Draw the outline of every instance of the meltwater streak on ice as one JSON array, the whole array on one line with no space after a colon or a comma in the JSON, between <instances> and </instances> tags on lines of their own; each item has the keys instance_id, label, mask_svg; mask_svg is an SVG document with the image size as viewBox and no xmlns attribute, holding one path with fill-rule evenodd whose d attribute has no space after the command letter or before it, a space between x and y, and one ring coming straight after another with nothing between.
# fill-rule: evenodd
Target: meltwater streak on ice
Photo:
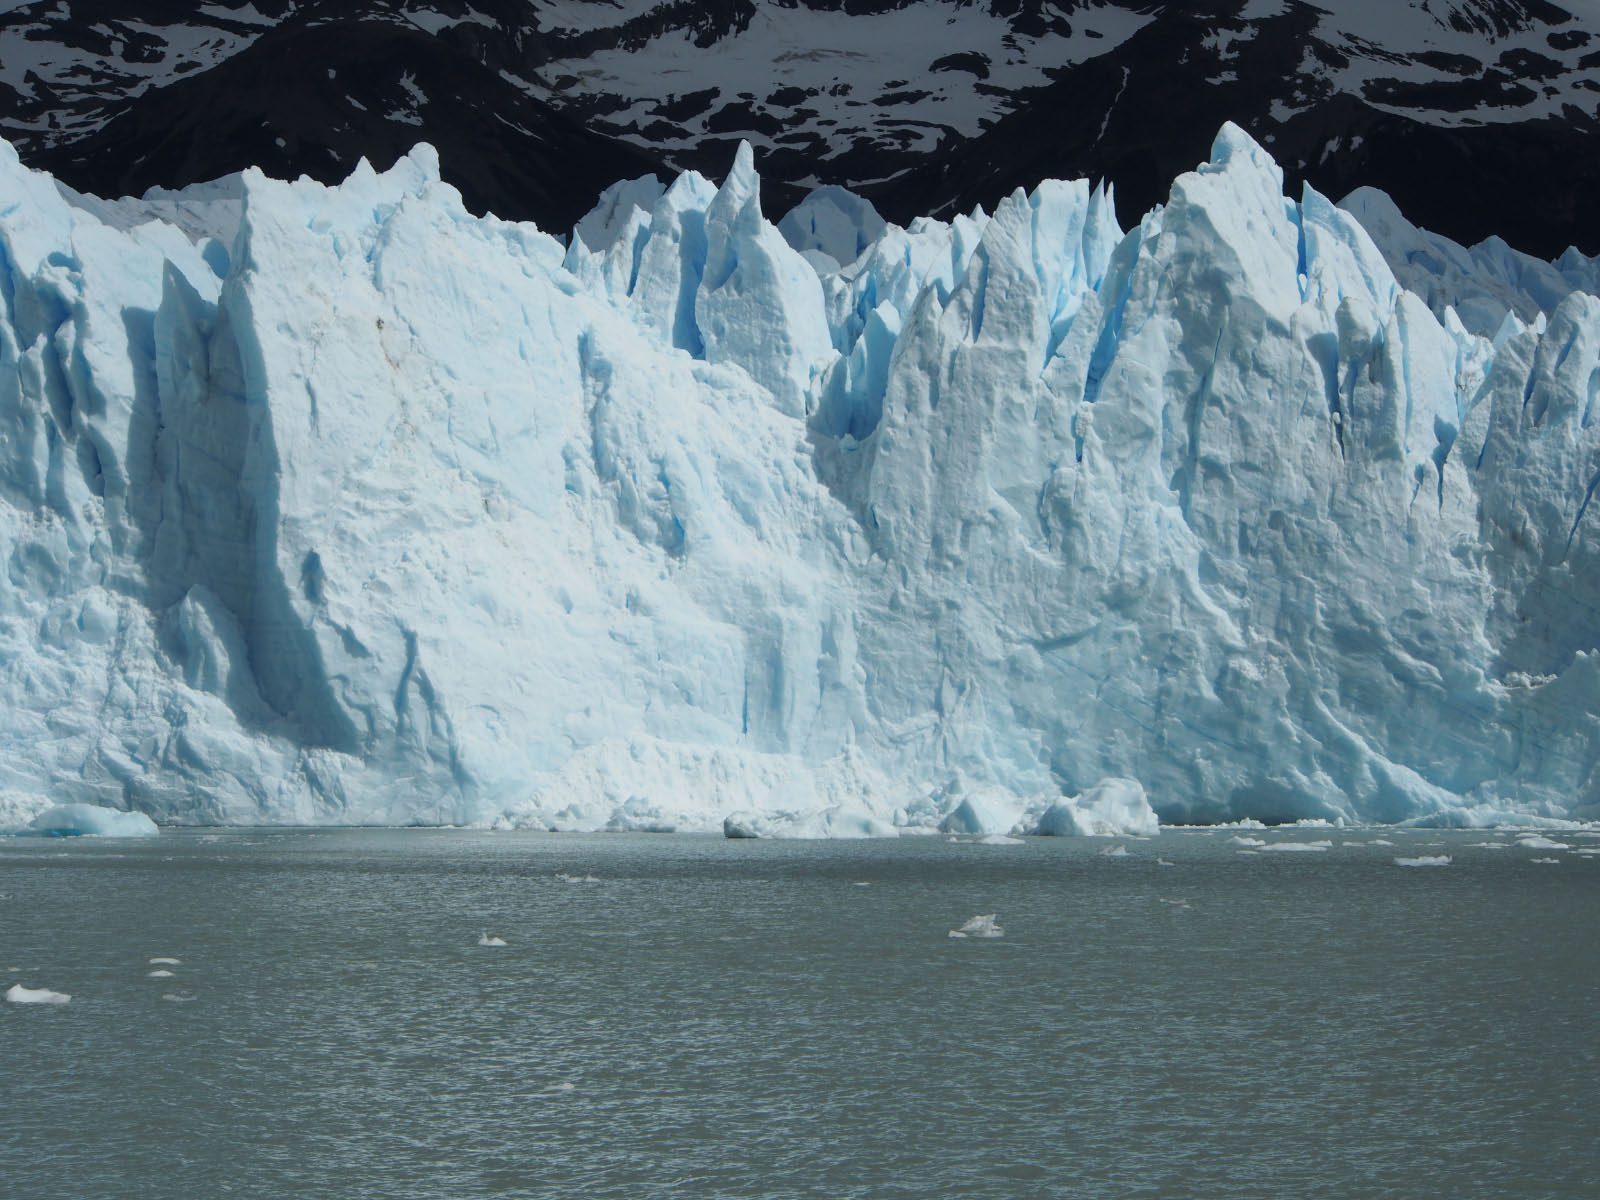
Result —
<instances>
[{"instance_id":1,"label":"meltwater streak on ice","mask_svg":"<svg viewBox=\"0 0 1600 1200\"><path fill-rule=\"evenodd\" d=\"M428 148L334 188L242 177L127 204L82 199L0 150L0 548L11 585L0 598L0 813L32 817L44 794L187 822L465 822L567 829L690 829L853 837L955 820L985 834L1077 826L1070 804L1103 779L1134 778L1165 820L1320 817L1462 823L1600 816L1600 571L1591 502L1600 480L1600 301L1580 291L1595 265L1572 254L1539 271L1503 246L1454 253L1366 195L1350 200L1406 258L1406 292L1357 218L1312 192L1292 201L1264 150L1228 125L1205 163L1125 236L1103 190L1056 180L955 221L881 227L865 203L827 192L770 226L747 151L719 188L697 175L614 187L566 246L534 228L466 214Z\"/></svg>"},{"instance_id":2,"label":"meltwater streak on ice","mask_svg":"<svg viewBox=\"0 0 1600 1200\"><path fill-rule=\"evenodd\" d=\"M797 1196L996 1200L1052 1196L1293 1197L1589 1200L1593 1193L1596 969L1592 919L1600 900L1600 860L1544 866L1470 846L1482 833L1399 829L1391 847L1339 844L1326 853L1236 857L1227 831L1168 832L1107 859L1088 838L1032 839L1010 848L932 838L816 843L419 830L169 832L159 842L0 840L0 879L4 981L71 994L66 1006L0 1004L6 1099L0 1170L7 1196L320 1197L360 1200L565 1196L615 1200ZM150 951L182 948L181 980L143 978ZM949 938L971 915L993 913L1004 938ZM1451 855L1447 869L1401 869L1394 856ZM1304 831L1266 830L1264 843L1322 838ZM507 949L477 947L480 927L503 935Z\"/></svg>"}]
</instances>

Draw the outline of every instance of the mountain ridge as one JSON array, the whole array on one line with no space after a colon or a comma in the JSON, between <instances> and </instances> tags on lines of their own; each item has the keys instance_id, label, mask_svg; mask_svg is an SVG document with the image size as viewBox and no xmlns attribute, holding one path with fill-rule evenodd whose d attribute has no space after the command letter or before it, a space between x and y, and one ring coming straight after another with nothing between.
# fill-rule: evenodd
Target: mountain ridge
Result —
<instances>
[{"instance_id":1,"label":"mountain ridge","mask_svg":"<svg viewBox=\"0 0 1600 1200\"><path fill-rule=\"evenodd\" d=\"M1582 205L1596 181L1590 150L1600 132L1600 15L1578 15L1545 0L1459 0L1403 9L1369 0L1217 0L1196 4L793 0L787 5L734 0L717 5L439 0L334 5L283 0L133 6L118 0L47 0L0 15L0 128L25 158L82 191L110 195L183 185L255 165L335 183L363 156L383 169L421 137L439 146L444 176L461 188L470 208L566 231L605 185L626 174L720 171L741 139L756 145L773 217L820 183L850 186L895 220L994 205L1013 188L1060 176L1112 181L1126 222L1160 200L1165 182L1203 155L1219 122L1233 119L1275 152L1294 186L1304 181L1333 196L1365 184L1388 190L1419 223L1466 244L1494 234L1547 259L1567 247L1600 250Z\"/></svg>"}]
</instances>

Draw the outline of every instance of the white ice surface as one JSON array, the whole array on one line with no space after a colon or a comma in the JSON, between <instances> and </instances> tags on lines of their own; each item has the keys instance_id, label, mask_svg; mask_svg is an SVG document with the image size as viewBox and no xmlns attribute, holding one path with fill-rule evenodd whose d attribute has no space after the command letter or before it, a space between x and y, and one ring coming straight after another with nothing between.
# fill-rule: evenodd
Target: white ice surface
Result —
<instances>
[{"instance_id":1,"label":"white ice surface","mask_svg":"<svg viewBox=\"0 0 1600 1200\"><path fill-rule=\"evenodd\" d=\"M44 988L36 989L26 987L20 984L13 984L5 993L5 1000L15 1004L35 1004L62 1005L70 1002L70 995Z\"/></svg>"},{"instance_id":2,"label":"white ice surface","mask_svg":"<svg viewBox=\"0 0 1600 1200\"><path fill-rule=\"evenodd\" d=\"M720 188L697 176L616 189L568 246L536 229L468 215L427 149L333 188L245 173L232 186L108 206L71 196L0 147L0 557L0 794L133 808L175 822L433 822L555 829L690 830L833 837L949 827L988 837L1055 813L1124 835L1165 822L1242 819L1537 825L1599 815L1600 544L1590 502L1600 470L1600 300L1574 289L1526 321L1512 312L1485 338L1406 291L1358 220L1312 192L1290 201L1269 155L1230 125L1202 166L1126 236L1104 191L1054 180L957 221L888 226L836 272L821 261L871 222L837 202L806 259L760 216L755 164L743 153ZM1145 802L1089 813L1082 794L1100 779L1135 780Z\"/></svg>"}]
</instances>

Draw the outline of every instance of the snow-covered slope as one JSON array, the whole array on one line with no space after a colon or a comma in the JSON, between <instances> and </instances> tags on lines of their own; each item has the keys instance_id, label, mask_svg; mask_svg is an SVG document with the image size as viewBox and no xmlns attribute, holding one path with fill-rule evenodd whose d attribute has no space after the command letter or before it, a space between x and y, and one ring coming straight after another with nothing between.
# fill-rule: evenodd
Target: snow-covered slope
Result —
<instances>
[{"instance_id":1,"label":"snow-covered slope","mask_svg":"<svg viewBox=\"0 0 1600 1200\"><path fill-rule=\"evenodd\" d=\"M1021 828L1104 778L1137 778L1163 819L1334 817L1460 821L1600 815L1600 565L1590 501L1600 475L1600 299L1575 291L1483 338L1403 289L1357 219L1312 192L1291 201L1267 152L1229 125L1204 164L1126 236L1099 188L1050 181L987 214L885 227L866 204L823 192L776 227L764 221L748 149L719 187L696 175L617 185L566 246L536 228L469 216L423 146L381 176L364 167L338 188L245 174L197 193L115 205L85 200L0 151L0 556L0 791L136 807L168 820L487 821L574 828L721 828L870 832L972 812L1011 814Z\"/></svg>"}]
</instances>

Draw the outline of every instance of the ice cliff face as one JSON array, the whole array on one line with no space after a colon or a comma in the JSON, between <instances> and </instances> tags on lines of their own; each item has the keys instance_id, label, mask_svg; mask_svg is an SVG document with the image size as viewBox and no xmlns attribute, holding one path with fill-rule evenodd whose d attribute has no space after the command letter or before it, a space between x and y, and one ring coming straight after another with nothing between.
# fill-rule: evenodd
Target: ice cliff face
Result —
<instances>
[{"instance_id":1,"label":"ice cliff face","mask_svg":"<svg viewBox=\"0 0 1600 1200\"><path fill-rule=\"evenodd\" d=\"M1164 819L1335 817L1483 822L1514 814L1600 817L1600 544L1590 503L1600 477L1600 299L1559 285L1516 295L1489 337L1403 288L1358 219L1311 192L1295 203L1262 148L1228 126L1206 163L1125 236L1104 193L1051 181L987 214L897 228L836 189L767 225L748 151L719 188L697 175L617 185L565 245L533 228L469 216L424 146L381 176L363 168L338 188L244 176L136 203L78 198L0 149L0 505L0 790L142 809L166 821L493 821L563 828L720 828L724 816L866 833L981 810L1030 820L1108 776L1137 778ZM1509 268L1475 296L1474 325L1517 278ZM1550 275L1580 285L1594 264L1570 258Z\"/></svg>"}]
</instances>

